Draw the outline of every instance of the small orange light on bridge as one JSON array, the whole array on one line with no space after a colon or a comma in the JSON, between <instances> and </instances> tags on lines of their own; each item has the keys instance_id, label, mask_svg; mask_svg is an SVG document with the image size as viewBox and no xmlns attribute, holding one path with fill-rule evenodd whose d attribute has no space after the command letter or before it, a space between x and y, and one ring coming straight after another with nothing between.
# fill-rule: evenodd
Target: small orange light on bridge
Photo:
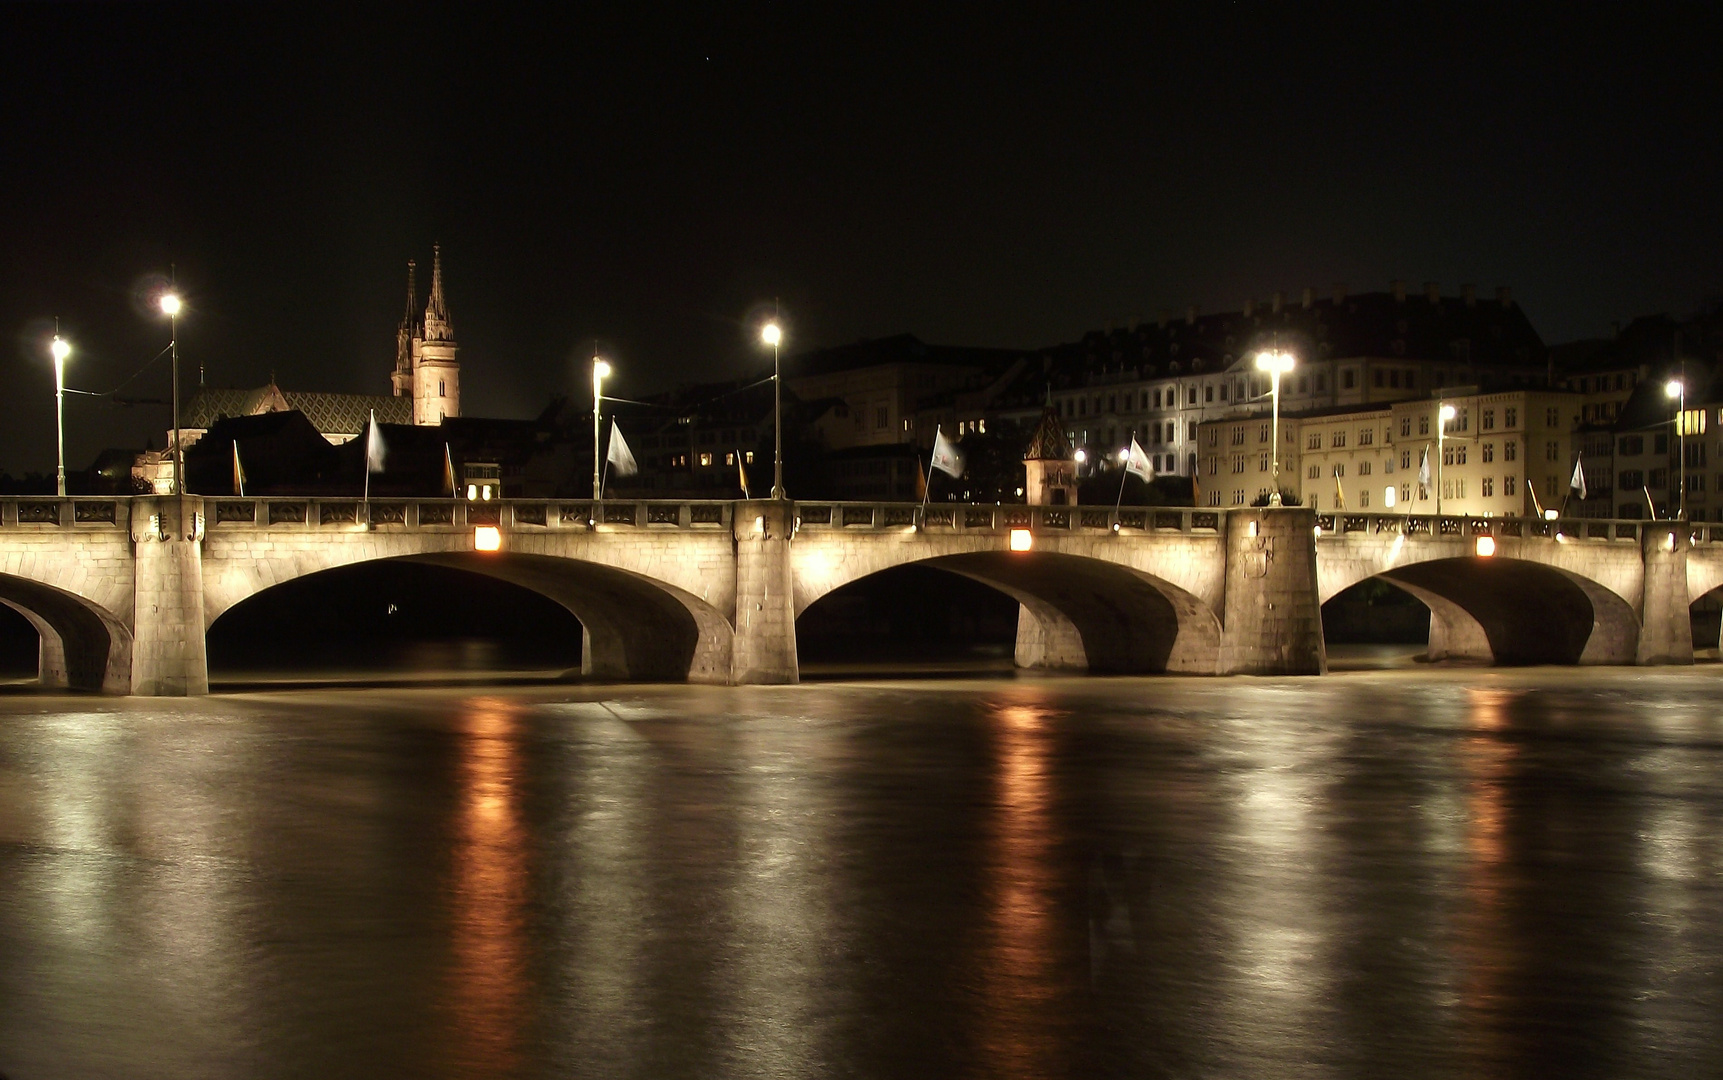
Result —
<instances>
[{"instance_id":1,"label":"small orange light on bridge","mask_svg":"<svg viewBox=\"0 0 1723 1080\"><path fill-rule=\"evenodd\" d=\"M1485 535L1477 537L1475 547L1477 556L1486 558L1493 557L1496 552L1496 543L1493 537Z\"/></svg>"},{"instance_id":2,"label":"small orange light on bridge","mask_svg":"<svg viewBox=\"0 0 1723 1080\"><path fill-rule=\"evenodd\" d=\"M1012 528L1009 535L1009 546L1011 551L1029 551L1032 547L1033 540L1030 530L1025 528Z\"/></svg>"},{"instance_id":3,"label":"small orange light on bridge","mask_svg":"<svg viewBox=\"0 0 1723 1080\"><path fill-rule=\"evenodd\" d=\"M500 530L493 526L480 526L475 529L475 549L479 551L490 552L500 551L501 542Z\"/></svg>"}]
</instances>

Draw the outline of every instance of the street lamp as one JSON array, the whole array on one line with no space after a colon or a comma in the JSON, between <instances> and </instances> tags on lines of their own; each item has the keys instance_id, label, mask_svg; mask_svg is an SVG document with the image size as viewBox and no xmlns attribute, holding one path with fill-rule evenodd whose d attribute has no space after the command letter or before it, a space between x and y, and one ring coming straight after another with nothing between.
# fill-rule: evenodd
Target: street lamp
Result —
<instances>
[{"instance_id":1,"label":"street lamp","mask_svg":"<svg viewBox=\"0 0 1723 1080\"><path fill-rule=\"evenodd\" d=\"M1257 354L1256 363L1257 369L1269 373L1271 380L1272 414L1271 435L1271 455L1272 467L1269 505L1277 507L1282 505L1278 473L1278 395L1281 376L1293 370L1295 359L1292 353L1275 350Z\"/></svg>"},{"instance_id":2,"label":"street lamp","mask_svg":"<svg viewBox=\"0 0 1723 1080\"><path fill-rule=\"evenodd\" d=\"M173 448L173 488L175 494L183 499L183 448L181 444L179 376L177 344L177 318L182 309L182 299L175 293L170 291L162 294L159 300L160 310L170 318L172 387Z\"/></svg>"},{"instance_id":3,"label":"street lamp","mask_svg":"<svg viewBox=\"0 0 1723 1080\"><path fill-rule=\"evenodd\" d=\"M783 331L776 320L765 323L761 331L761 340L774 349L774 417L775 437L774 460L774 482L771 496L773 500L785 499L782 474L781 382L780 365L780 349Z\"/></svg>"},{"instance_id":4,"label":"street lamp","mask_svg":"<svg viewBox=\"0 0 1723 1080\"><path fill-rule=\"evenodd\" d=\"M57 493L59 497L65 497L67 493L64 460L64 433L63 418L64 364L72 351L71 346L56 333L49 350L54 362L56 387L57 445Z\"/></svg>"},{"instance_id":5,"label":"street lamp","mask_svg":"<svg viewBox=\"0 0 1723 1080\"><path fill-rule=\"evenodd\" d=\"M1442 474L1444 462L1444 444L1446 424L1458 415L1455 406L1440 403L1438 411L1438 466L1436 490L1436 516L1441 516L1442 482Z\"/></svg>"},{"instance_id":6,"label":"street lamp","mask_svg":"<svg viewBox=\"0 0 1723 1080\"><path fill-rule=\"evenodd\" d=\"M603 461L600 448L601 436L601 382L612 373L612 368L608 363L595 354L592 363L592 379L594 406L594 437L593 496L595 502L601 499Z\"/></svg>"},{"instance_id":7,"label":"street lamp","mask_svg":"<svg viewBox=\"0 0 1723 1080\"><path fill-rule=\"evenodd\" d=\"M1685 496L1685 453L1684 442L1687 423L1685 405L1685 384L1683 379L1673 377L1665 385L1666 396L1679 402L1676 424L1678 440L1679 517L1686 519Z\"/></svg>"}]
</instances>

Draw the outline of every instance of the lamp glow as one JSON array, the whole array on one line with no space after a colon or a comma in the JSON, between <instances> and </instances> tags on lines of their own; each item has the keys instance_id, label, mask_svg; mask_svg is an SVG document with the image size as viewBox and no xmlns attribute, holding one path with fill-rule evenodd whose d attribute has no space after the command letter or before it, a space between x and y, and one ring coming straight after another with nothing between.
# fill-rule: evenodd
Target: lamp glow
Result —
<instances>
[{"instance_id":1,"label":"lamp glow","mask_svg":"<svg viewBox=\"0 0 1723 1080\"><path fill-rule=\"evenodd\" d=\"M500 550L501 542L500 530L493 526L480 526L475 529L475 551L495 552Z\"/></svg>"},{"instance_id":2,"label":"lamp glow","mask_svg":"<svg viewBox=\"0 0 1723 1080\"><path fill-rule=\"evenodd\" d=\"M1009 540L1009 547L1011 551L1022 552L1031 550L1033 542L1032 534L1029 529L1021 528L1010 529Z\"/></svg>"},{"instance_id":3,"label":"lamp glow","mask_svg":"<svg viewBox=\"0 0 1723 1080\"><path fill-rule=\"evenodd\" d=\"M1439 414L1441 421L1446 422L1455 419L1457 415L1457 411L1454 406L1445 404L1440 407Z\"/></svg>"},{"instance_id":4,"label":"lamp glow","mask_svg":"<svg viewBox=\"0 0 1723 1080\"><path fill-rule=\"evenodd\" d=\"M766 345L777 346L782 342L782 329L776 322L768 322L761 329L761 339Z\"/></svg>"},{"instance_id":5,"label":"lamp glow","mask_svg":"<svg viewBox=\"0 0 1723 1080\"><path fill-rule=\"evenodd\" d=\"M1546 520L1552 521L1557 519L1559 511L1554 508L1544 510L1544 516Z\"/></svg>"},{"instance_id":6,"label":"lamp glow","mask_svg":"<svg viewBox=\"0 0 1723 1080\"><path fill-rule=\"evenodd\" d=\"M56 334L50 347L52 358L58 363L64 363L72 351L71 346Z\"/></svg>"},{"instance_id":7,"label":"lamp glow","mask_svg":"<svg viewBox=\"0 0 1723 1080\"><path fill-rule=\"evenodd\" d=\"M1671 379L1666 384L1664 389L1667 397L1673 399L1681 397L1684 389L1684 385L1681 379Z\"/></svg>"},{"instance_id":8,"label":"lamp glow","mask_svg":"<svg viewBox=\"0 0 1723 1080\"><path fill-rule=\"evenodd\" d=\"M1079 464L1085 463L1087 459L1087 452L1083 449L1080 448L1075 451L1074 457L1076 462Z\"/></svg>"},{"instance_id":9,"label":"lamp glow","mask_svg":"<svg viewBox=\"0 0 1723 1080\"><path fill-rule=\"evenodd\" d=\"M1493 557L1496 552L1496 543L1494 538L1488 535L1476 537L1475 550L1478 557L1486 558Z\"/></svg>"},{"instance_id":10,"label":"lamp glow","mask_svg":"<svg viewBox=\"0 0 1723 1080\"><path fill-rule=\"evenodd\" d=\"M172 292L168 292L161 295L159 302L160 309L162 313L171 317L177 316L182 311L182 300L178 295Z\"/></svg>"},{"instance_id":11,"label":"lamp glow","mask_svg":"<svg viewBox=\"0 0 1723 1080\"><path fill-rule=\"evenodd\" d=\"M1121 462L1128 462L1130 457L1130 452L1128 447L1120 450L1118 457Z\"/></svg>"},{"instance_id":12,"label":"lamp glow","mask_svg":"<svg viewBox=\"0 0 1723 1080\"><path fill-rule=\"evenodd\" d=\"M1256 369L1266 372L1282 374L1292 371L1295 365L1295 355L1289 352L1273 351L1266 351L1258 354L1256 358Z\"/></svg>"},{"instance_id":13,"label":"lamp glow","mask_svg":"<svg viewBox=\"0 0 1723 1080\"><path fill-rule=\"evenodd\" d=\"M612 369L608 362L601 359L595 359L593 370L593 374L595 381L607 378L612 374Z\"/></svg>"},{"instance_id":14,"label":"lamp glow","mask_svg":"<svg viewBox=\"0 0 1723 1080\"><path fill-rule=\"evenodd\" d=\"M1396 488L1392 485L1388 485L1384 491L1384 507L1391 509L1396 506L1397 496Z\"/></svg>"}]
</instances>

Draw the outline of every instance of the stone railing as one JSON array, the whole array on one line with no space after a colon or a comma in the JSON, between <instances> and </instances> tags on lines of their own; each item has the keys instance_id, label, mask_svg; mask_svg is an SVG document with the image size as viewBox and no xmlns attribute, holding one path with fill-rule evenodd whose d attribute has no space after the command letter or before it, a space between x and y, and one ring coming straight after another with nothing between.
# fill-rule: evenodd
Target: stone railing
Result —
<instances>
[{"instance_id":1,"label":"stone railing","mask_svg":"<svg viewBox=\"0 0 1723 1080\"><path fill-rule=\"evenodd\" d=\"M652 529L726 529L732 522L731 502L605 500L595 505L590 501L519 499L475 502L445 499L407 499L257 498L210 497L204 501L209 529L256 528L298 530L372 528L382 530L461 530L491 525L512 531L588 529L597 526Z\"/></svg>"},{"instance_id":2,"label":"stone railing","mask_svg":"<svg viewBox=\"0 0 1723 1080\"><path fill-rule=\"evenodd\" d=\"M1558 539L1566 542L1585 541L1639 541L1643 529L1671 523L1625 519L1539 518L1409 515L1338 512L1316 514L1316 525L1321 539L1330 540L1386 534L1402 534L1409 540L1477 537ZM1681 522L1691 528L1692 543L1723 542L1723 526Z\"/></svg>"},{"instance_id":3,"label":"stone railing","mask_svg":"<svg viewBox=\"0 0 1723 1080\"><path fill-rule=\"evenodd\" d=\"M1028 529L1035 532L1108 532L1217 534L1220 530L1225 510L1182 507L1148 507L1030 506L1019 504L884 503L809 501L796 503L797 527L804 530L851 531L898 531L920 529L930 532L1004 532L1014 529Z\"/></svg>"},{"instance_id":4,"label":"stone railing","mask_svg":"<svg viewBox=\"0 0 1723 1080\"><path fill-rule=\"evenodd\" d=\"M78 496L74 497L36 496L0 497L0 528L35 528L124 529L128 526L131 500L127 497Z\"/></svg>"}]
</instances>

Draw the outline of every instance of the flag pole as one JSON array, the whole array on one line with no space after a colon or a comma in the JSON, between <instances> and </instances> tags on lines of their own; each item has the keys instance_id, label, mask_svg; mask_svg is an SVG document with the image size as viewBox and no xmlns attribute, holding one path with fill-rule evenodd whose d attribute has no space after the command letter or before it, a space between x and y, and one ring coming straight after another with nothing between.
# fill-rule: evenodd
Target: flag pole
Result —
<instances>
[{"instance_id":1,"label":"flag pole","mask_svg":"<svg viewBox=\"0 0 1723 1080\"><path fill-rule=\"evenodd\" d=\"M1655 509L1655 505L1649 493L1648 485L1642 485L1642 490L1646 499L1648 512L1651 520L1656 520L1657 517Z\"/></svg>"},{"instance_id":2,"label":"flag pole","mask_svg":"<svg viewBox=\"0 0 1723 1080\"><path fill-rule=\"evenodd\" d=\"M931 488L931 480L933 472L933 462L936 455L941 426L936 423L936 435L933 448L930 452L930 458L924 486L922 506L923 516L930 496Z\"/></svg>"},{"instance_id":3,"label":"flag pole","mask_svg":"<svg viewBox=\"0 0 1723 1080\"><path fill-rule=\"evenodd\" d=\"M1116 498L1115 511L1115 515L1118 513L1122 505L1122 495L1125 485L1127 479L1130 474L1127 461L1127 467L1122 470L1121 482L1119 488L1118 497Z\"/></svg>"}]
</instances>

